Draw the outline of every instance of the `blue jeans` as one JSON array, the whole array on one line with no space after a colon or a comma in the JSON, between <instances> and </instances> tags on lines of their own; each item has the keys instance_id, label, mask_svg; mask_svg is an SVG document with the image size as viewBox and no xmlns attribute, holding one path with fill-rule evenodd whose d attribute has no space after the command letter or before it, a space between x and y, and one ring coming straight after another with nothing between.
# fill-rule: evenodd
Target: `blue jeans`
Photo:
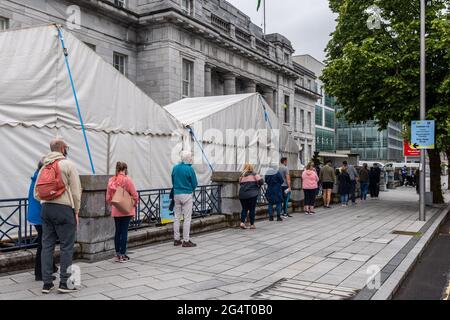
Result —
<instances>
[{"instance_id":1,"label":"blue jeans","mask_svg":"<svg viewBox=\"0 0 450 320\"><path fill-rule=\"evenodd\" d=\"M341 203L344 204L348 204L349 199L349 195L348 194L344 194L340 196L341 199Z\"/></svg>"},{"instance_id":2,"label":"blue jeans","mask_svg":"<svg viewBox=\"0 0 450 320\"><path fill-rule=\"evenodd\" d=\"M115 248L116 254L121 256L125 255L127 251L128 233L129 225L132 217L116 217L114 218L115 222L115 228L116 226L115 236Z\"/></svg>"},{"instance_id":3,"label":"blue jeans","mask_svg":"<svg viewBox=\"0 0 450 320\"><path fill-rule=\"evenodd\" d=\"M276 203L269 203L268 207L269 217L272 218L273 218L273 205L276 205L277 217L281 217L282 205L282 203L280 202Z\"/></svg>"},{"instance_id":4,"label":"blue jeans","mask_svg":"<svg viewBox=\"0 0 450 320\"><path fill-rule=\"evenodd\" d=\"M360 183L361 191L361 200L366 200L367 198L368 191L369 187L369 183L367 182L362 182Z\"/></svg>"},{"instance_id":5,"label":"blue jeans","mask_svg":"<svg viewBox=\"0 0 450 320\"><path fill-rule=\"evenodd\" d=\"M286 194L285 191L286 189L287 191L288 187L282 187L283 201L283 211L284 215L287 215L288 213L288 207L291 194L291 192L290 192Z\"/></svg>"},{"instance_id":6,"label":"blue jeans","mask_svg":"<svg viewBox=\"0 0 450 320\"><path fill-rule=\"evenodd\" d=\"M242 207L241 218L241 222L245 224L247 217L247 213L249 214L250 224L254 226L255 220L255 214L257 201L258 197L253 197L255 198L246 199L242 199L240 200Z\"/></svg>"}]
</instances>

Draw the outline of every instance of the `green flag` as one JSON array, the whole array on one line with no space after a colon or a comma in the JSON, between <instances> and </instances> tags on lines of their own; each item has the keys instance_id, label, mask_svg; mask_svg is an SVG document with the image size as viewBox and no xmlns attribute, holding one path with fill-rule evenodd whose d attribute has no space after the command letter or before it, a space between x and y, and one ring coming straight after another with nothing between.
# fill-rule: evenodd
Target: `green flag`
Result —
<instances>
[{"instance_id":1,"label":"green flag","mask_svg":"<svg viewBox=\"0 0 450 320\"><path fill-rule=\"evenodd\" d=\"M257 7L257 11L259 11L261 4L262 0L258 0Z\"/></svg>"}]
</instances>

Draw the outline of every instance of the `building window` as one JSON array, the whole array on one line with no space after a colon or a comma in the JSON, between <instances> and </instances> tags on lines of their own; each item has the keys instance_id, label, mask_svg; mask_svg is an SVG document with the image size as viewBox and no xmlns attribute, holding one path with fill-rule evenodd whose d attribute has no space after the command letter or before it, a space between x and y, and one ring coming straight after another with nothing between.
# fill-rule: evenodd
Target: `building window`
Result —
<instances>
[{"instance_id":1,"label":"building window","mask_svg":"<svg viewBox=\"0 0 450 320\"><path fill-rule=\"evenodd\" d=\"M118 53L115 52L114 55L113 64L116 69L121 73L126 76L127 71L127 67L128 57L125 55Z\"/></svg>"},{"instance_id":2,"label":"building window","mask_svg":"<svg viewBox=\"0 0 450 320\"><path fill-rule=\"evenodd\" d=\"M185 59L183 59L182 66L182 96L183 98L190 97L193 95L193 69L194 65L193 62Z\"/></svg>"},{"instance_id":3,"label":"building window","mask_svg":"<svg viewBox=\"0 0 450 320\"><path fill-rule=\"evenodd\" d=\"M0 18L0 31L3 31L8 29L9 27L9 19L1 17Z\"/></svg>"},{"instance_id":4,"label":"building window","mask_svg":"<svg viewBox=\"0 0 450 320\"><path fill-rule=\"evenodd\" d=\"M327 128L334 129L335 127L335 113L333 111L325 109L325 125Z\"/></svg>"},{"instance_id":5,"label":"building window","mask_svg":"<svg viewBox=\"0 0 450 320\"><path fill-rule=\"evenodd\" d=\"M91 49L94 51L96 51L96 46L90 43L85 42L85 46L86 45Z\"/></svg>"},{"instance_id":6,"label":"building window","mask_svg":"<svg viewBox=\"0 0 450 320\"><path fill-rule=\"evenodd\" d=\"M125 8L126 4L126 0L114 0L114 4L119 7L124 8Z\"/></svg>"},{"instance_id":7,"label":"building window","mask_svg":"<svg viewBox=\"0 0 450 320\"><path fill-rule=\"evenodd\" d=\"M284 56L284 60L285 64L289 64L290 60L290 57L288 53L285 53Z\"/></svg>"},{"instance_id":8,"label":"building window","mask_svg":"<svg viewBox=\"0 0 450 320\"><path fill-rule=\"evenodd\" d=\"M318 106L316 106L315 109L315 124L319 126L323 126L323 111L322 107Z\"/></svg>"},{"instance_id":9,"label":"building window","mask_svg":"<svg viewBox=\"0 0 450 320\"><path fill-rule=\"evenodd\" d=\"M289 123L290 121L290 97L286 95L285 94L284 101L284 106L283 104L284 112L284 121L285 123Z\"/></svg>"},{"instance_id":10,"label":"building window","mask_svg":"<svg viewBox=\"0 0 450 320\"><path fill-rule=\"evenodd\" d=\"M301 131L304 132L305 130L305 119L304 110L301 110L301 120L300 118L301 124Z\"/></svg>"},{"instance_id":11,"label":"building window","mask_svg":"<svg viewBox=\"0 0 450 320\"><path fill-rule=\"evenodd\" d=\"M312 90L312 83L311 79L308 79L307 84L308 82L307 87L307 89Z\"/></svg>"},{"instance_id":12,"label":"building window","mask_svg":"<svg viewBox=\"0 0 450 320\"><path fill-rule=\"evenodd\" d=\"M189 15L193 15L194 11L194 0L181 0L181 5L182 9L185 13Z\"/></svg>"},{"instance_id":13,"label":"building window","mask_svg":"<svg viewBox=\"0 0 450 320\"><path fill-rule=\"evenodd\" d=\"M297 122L298 120L297 109L298 108L294 107L294 131L297 132L298 130L297 131L298 127Z\"/></svg>"},{"instance_id":14,"label":"building window","mask_svg":"<svg viewBox=\"0 0 450 320\"><path fill-rule=\"evenodd\" d=\"M308 133L312 133L312 116L311 112L308 112L308 117L307 121L308 129Z\"/></svg>"}]
</instances>

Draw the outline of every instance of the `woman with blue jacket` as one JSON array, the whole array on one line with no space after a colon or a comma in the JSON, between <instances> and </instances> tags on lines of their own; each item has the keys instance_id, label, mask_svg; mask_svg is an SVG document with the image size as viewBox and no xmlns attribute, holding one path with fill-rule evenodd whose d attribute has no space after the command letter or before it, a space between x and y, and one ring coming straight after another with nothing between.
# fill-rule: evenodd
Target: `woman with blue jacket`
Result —
<instances>
[{"instance_id":1,"label":"woman with blue jacket","mask_svg":"<svg viewBox=\"0 0 450 320\"><path fill-rule=\"evenodd\" d=\"M273 206L276 206L277 217L277 221L283 221L281 217L282 203L283 200L282 185L285 182L281 174L277 169L273 168L269 168L266 173L265 178L265 182L267 183L267 187L266 196L268 203L269 221L274 221L273 212Z\"/></svg>"},{"instance_id":2,"label":"woman with blue jacket","mask_svg":"<svg viewBox=\"0 0 450 320\"><path fill-rule=\"evenodd\" d=\"M38 245L36 254L35 263L35 281L42 281L41 255L42 249L42 236L43 232L41 214L41 205L39 201L34 198L34 191L37 178L40 171L43 166L43 161L41 160L38 165L37 170L31 178L31 182L29 190L28 199L28 214L27 219L30 224L34 226L38 234L36 241L37 245ZM53 267L54 272L59 271L55 264Z\"/></svg>"}]
</instances>

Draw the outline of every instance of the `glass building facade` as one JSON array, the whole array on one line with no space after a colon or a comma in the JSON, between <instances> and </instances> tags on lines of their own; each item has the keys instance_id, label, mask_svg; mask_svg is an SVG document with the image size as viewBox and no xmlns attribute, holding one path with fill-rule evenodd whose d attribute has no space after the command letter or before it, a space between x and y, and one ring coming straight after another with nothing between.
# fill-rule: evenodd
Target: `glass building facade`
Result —
<instances>
[{"instance_id":1,"label":"glass building facade","mask_svg":"<svg viewBox=\"0 0 450 320\"><path fill-rule=\"evenodd\" d=\"M336 133L336 146L337 150L349 150L353 153L359 154L361 160L372 161L402 161L403 157L403 146L402 129L401 124L393 122L389 123L387 130L379 131L379 128L374 121L369 121L365 124L351 125L343 119L338 119L336 123L337 124Z\"/></svg>"},{"instance_id":2,"label":"glass building facade","mask_svg":"<svg viewBox=\"0 0 450 320\"><path fill-rule=\"evenodd\" d=\"M325 93L316 106L316 151L333 152L336 150L335 137L336 120L335 113L335 99L331 97Z\"/></svg>"}]
</instances>

